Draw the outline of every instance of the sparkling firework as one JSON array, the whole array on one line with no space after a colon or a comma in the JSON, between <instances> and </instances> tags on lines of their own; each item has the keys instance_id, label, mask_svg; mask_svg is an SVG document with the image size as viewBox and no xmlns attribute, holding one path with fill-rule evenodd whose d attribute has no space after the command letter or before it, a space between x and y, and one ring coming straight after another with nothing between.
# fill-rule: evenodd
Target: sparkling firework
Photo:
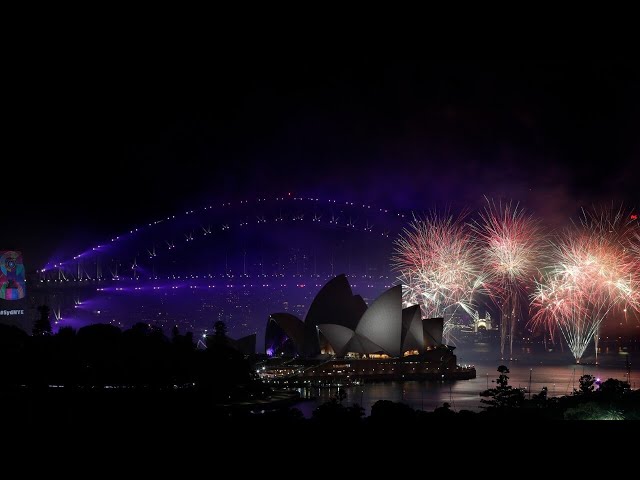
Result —
<instances>
[{"instance_id":1,"label":"sparkling firework","mask_svg":"<svg viewBox=\"0 0 640 480\"><path fill-rule=\"evenodd\" d=\"M596 353L599 328L607 315L615 309L640 308L640 264L637 254L630 248L632 231L621 209L613 212L603 210L584 213L580 224L566 231L560 238L554 248L554 265L548 268L532 299L532 307L535 312L532 318L533 324L544 324L552 331L556 327L561 331L578 363L592 338L596 343Z\"/></svg>"},{"instance_id":2,"label":"sparkling firework","mask_svg":"<svg viewBox=\"0 0 640 480\"><path fill-rule=\"evenodd\" d=\"M630 236L630 248L633 253L638 257L640 257L640 223L636 220L632 225L631 229L632 233Z\"/></svg>"},{"instance_id":3,"label":"sparkling firework","mask_svg":"<svg viewBox=\"0 0 640 480\"><path fill-rule=\"evenodd\" d=\"M403 299L406 305L419 304L426 318L441 317L445 319L444 332L447 337L451 329L451 316L460 308L473 315L473 295L482 287L482 276L478 249L470 228L464 221L464 215L454 218L449 212L442 215L433 212L422 218L416 218L395 242L396 247L392 260L393 267L399 274L399 279L403 285Z\"/></svg>"},{"instance_id":4,"label":"sparkling firework","mask_svg":"<svg viewBox=\"0 0 640 480\"><path fill-rule=\"evenodd\" d=\"M488 204L480 215L480 221L473 224L473 228L478 236L481 246L483 269L487 276L485 285L489 294L501 311L501 354L504 358L505 340L509 337L509 353L512 357L515 328L517 320L520 315L520 299L527 286L532 282L542 255L539 223L516 204L496 202L487 199Z\"/></svg>"}]
</instances>

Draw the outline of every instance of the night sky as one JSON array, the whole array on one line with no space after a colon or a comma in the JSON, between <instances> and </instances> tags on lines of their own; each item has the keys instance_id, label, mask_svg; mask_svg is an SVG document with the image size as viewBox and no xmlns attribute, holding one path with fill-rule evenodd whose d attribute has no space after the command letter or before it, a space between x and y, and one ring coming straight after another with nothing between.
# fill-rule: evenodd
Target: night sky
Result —
<instances>
[{"instance_id":1,"label":"night sky","mask_svg":"<svg viewBox=\"0 0 640 480\"><path fill-rule=\"evenodd\" d=\"M258 42L234 48L217 42L204 52L150 46L121 47L73 42L64 48L54 42L26 55L15 55L5 95L5 133L12 153L3 159L5 204L0 248L23 249L28 269L62 248L84 247L138 223L213 200L223 201L286 192L335 196L406 209L425 210L436 205L477 207L485 195L519 200L554 226L560 225L580 207L609 201L638 205L638 165L640 157L640 71L636 58L606 51L508 54L488 60L473 56L348 47L292 46L278 48Z\"/></svg>"}]
</instances>

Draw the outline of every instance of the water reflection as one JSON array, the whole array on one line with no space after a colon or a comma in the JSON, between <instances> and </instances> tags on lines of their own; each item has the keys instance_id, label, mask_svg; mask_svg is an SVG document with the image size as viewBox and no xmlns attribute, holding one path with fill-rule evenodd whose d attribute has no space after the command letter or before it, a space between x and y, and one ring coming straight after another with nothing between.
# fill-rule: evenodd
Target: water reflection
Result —
<instances>
[{"instance_id":1,"label":"water reflection","mask_svg":"<svg viewBox=\"0 0 640 480\"><path fill-rule=\"evenodd\" d=\"M524 348L518 360L509 361L496 359L493 349L478 344L473 350L468 350L458 355L458 364L472 364L476 366L477 375L475 379L449 382L417 381L380 383L372 383L351 387L343 387L347 394L345 404L358 403L364 407L366 414L370 414L371 407L377 400L387 400L406 403L413 408L431 411L448 401L456 411L463 409L479 411L481 406L479 392L495 386L495 380L498 376L497 365L504 364L510 368L509 385L526 389L528 397L540 392L543 387L547 387L549 396L560 396L569 394L578 386L579 377L587 373L603 380L610 378L627 380L627 357L632 365L634 360L640 358L639 353L603 353L599 355L599 364L595 366L594 358L585 358L585 364L576 365L568 353L559 352L533 355ZM302 392L306 396L316 397L316 399L302 402L296 406L309 418L318 405L327 401L337 393L337 388L329 389L314 389ZM631 386L635 389L640 386L640 372L631 370Z\"/></svg>"}]
</instances>

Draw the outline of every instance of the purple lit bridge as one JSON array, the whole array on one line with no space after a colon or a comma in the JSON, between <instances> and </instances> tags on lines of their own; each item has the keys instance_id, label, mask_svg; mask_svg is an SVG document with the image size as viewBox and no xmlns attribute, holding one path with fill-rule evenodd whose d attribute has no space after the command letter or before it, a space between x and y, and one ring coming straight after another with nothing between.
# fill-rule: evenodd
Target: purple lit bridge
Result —
<instances>
[{"instance_id":1,"label":"purple lit bridge","mask_svg":"<svg viewBox=\"0 0 640 480\"><path fill-rule=\"evenodd\" d=\"M286 311L303 316L310 301L321 286L334 275L345 272L356 291L370 300L395 282L395 276L389 269L389 257L393 248L393 240L410 219L412 214L361 202L301 196L292 193L270 198L265 197L209 205L153 219L64 258L52 260L39 270L32 284L32 291L41 296L54 312L56 325L77 327L94 322L110 323L124 327L140 321L158 325L166 329L174 326L203 334L217 320L224 320L234 336L260 331L267 315L273 311Z\"/></svg>"}]
</instances>

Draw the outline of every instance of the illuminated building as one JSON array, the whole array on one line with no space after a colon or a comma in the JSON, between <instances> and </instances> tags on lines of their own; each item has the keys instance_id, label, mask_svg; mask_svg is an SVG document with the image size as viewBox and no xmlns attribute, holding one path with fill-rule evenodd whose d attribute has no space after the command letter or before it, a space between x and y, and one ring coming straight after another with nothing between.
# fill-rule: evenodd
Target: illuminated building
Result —
<instances>
[{"instance_id":1,"label":"illuminated building","mask_svg":"<svg viewBox=\"0 0 640 480\"><path fill-rule=\"evenodd\" d=\"M345 276L339 275L324 286L313 301L305 322L288 313L277 313L269 316L265 338L265 349L268 356L278 358L270 367L260 371L263 378L271 380L285 378L297 382L312 382L329 383L337 379L422 379L475 378L475 369L458 367L452 347L443 345L443 318L423 319L418 305L402 309L402 286L398 285L387 289L367 308L360 296L354 295ZM293 361L282 363L278 357L295 357Z\"/></svg>"}]
</instances>

